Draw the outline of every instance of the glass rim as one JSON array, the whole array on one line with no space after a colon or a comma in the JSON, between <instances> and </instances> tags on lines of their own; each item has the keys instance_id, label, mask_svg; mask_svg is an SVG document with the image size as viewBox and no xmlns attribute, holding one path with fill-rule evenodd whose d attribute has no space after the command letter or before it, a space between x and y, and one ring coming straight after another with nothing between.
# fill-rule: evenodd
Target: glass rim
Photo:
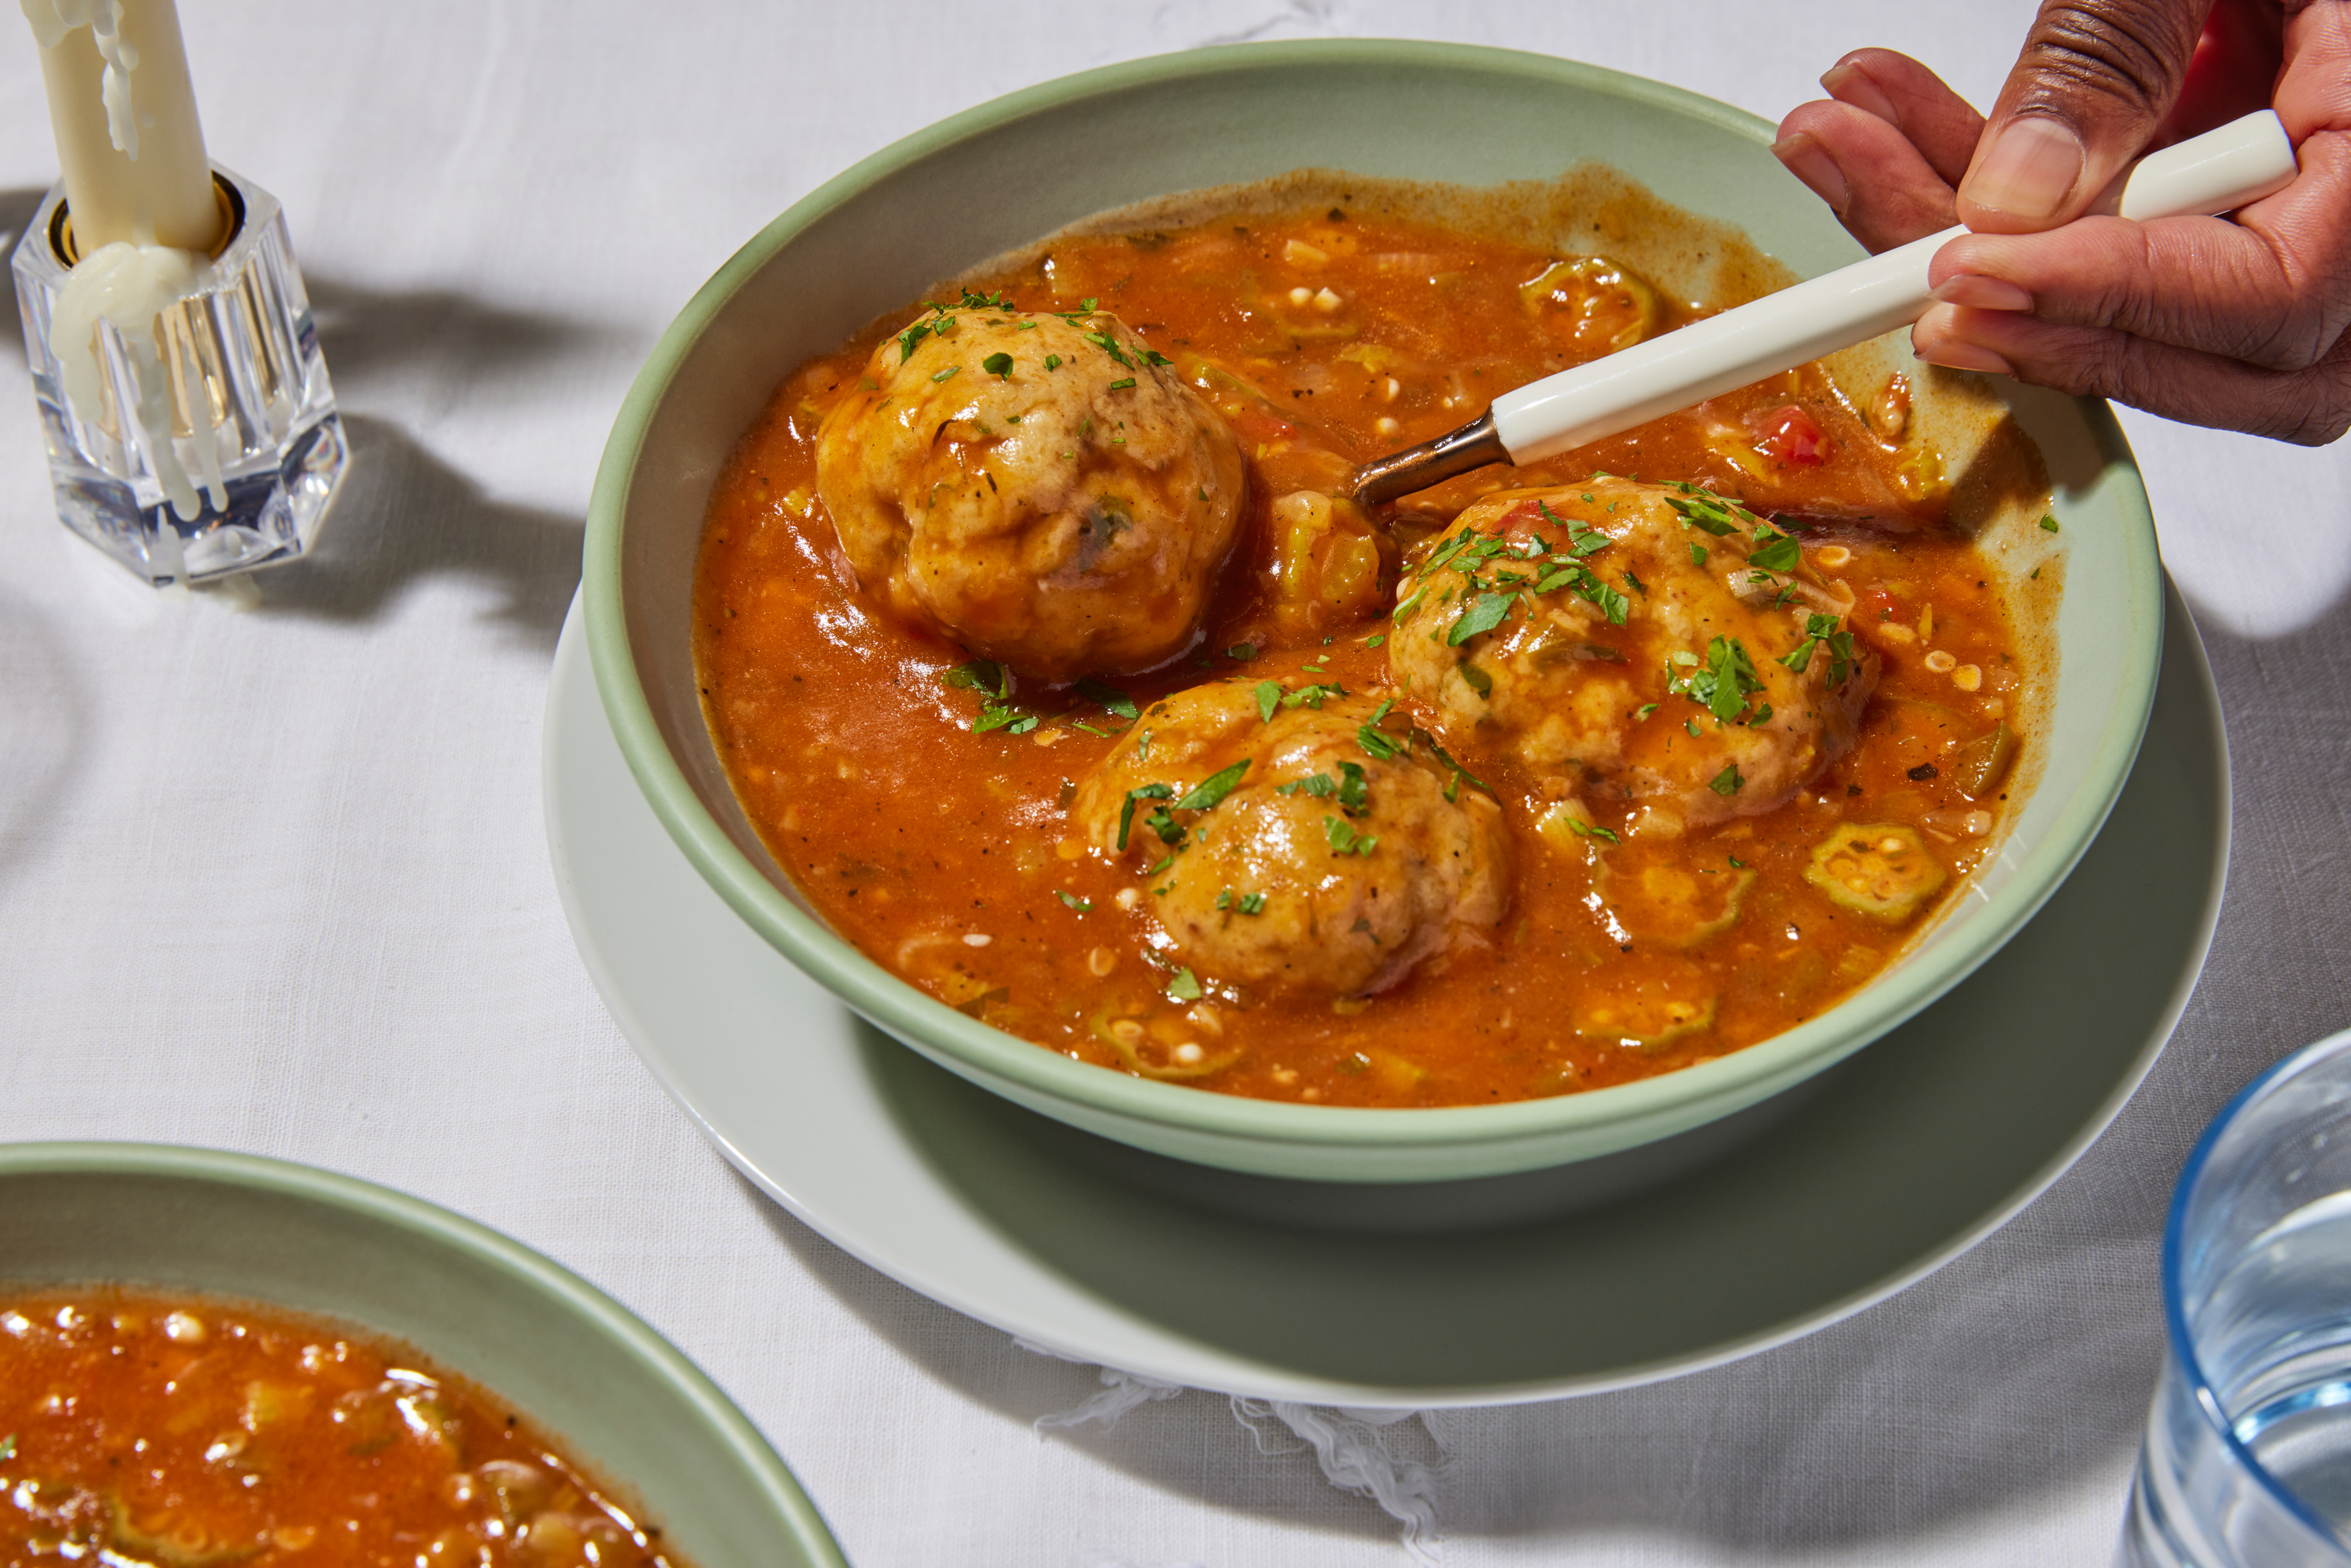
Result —
<instances>
[{"instance_id":1,"label":"glass rim","mask_svg":"<svg viewBox=\"0 0 2351 1568\"><path fill-rule=\"evenodd\" d=\"M2187 1209L2216 1151L2249 1108L2270 1096L2278 1087L2323 1061L2351 1052L2351 1028L2311 1043L2272 1064L2240 1090L2210 1122L2194 1145L2175 1184L2164 1228L2160 1264L2160 1287L2168 1347L2189 1385L2196 1406L2227 1450L2279 1505L2346 1555L2351 1555L2351 1539L2276 1478L2237 1435L2234 1422L2227 1417L2201 1364L2185 1313L2183 1298L2184 1234Z\"/></svg>"}]
</instances>

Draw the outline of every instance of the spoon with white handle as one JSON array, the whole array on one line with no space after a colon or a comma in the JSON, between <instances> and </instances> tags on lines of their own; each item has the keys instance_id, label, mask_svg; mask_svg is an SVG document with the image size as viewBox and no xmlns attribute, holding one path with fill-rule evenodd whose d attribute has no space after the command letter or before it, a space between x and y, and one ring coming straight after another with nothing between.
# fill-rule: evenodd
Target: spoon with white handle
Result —
<instances>
[{"instance_id":1,"label":"spoon with white handle","mask_svg":"<svg viewBox=\"0 0 2351 1568\"><path fill-rule=\"evenodd\" d=\"M1351 491L1364 504L1384 502L1491 462L1525 464L1583 445L1914 322L1933 303L1928 281L1930 261L1942 246L1970 232L1963 225L1948 229L1502 394L1478 421L1356 470ZM2089 213L2137 220L2228 213L2282 189L2296 175L2295 152L2274 111L2262 110L2141 159L2105 192Z\"/></svg>"}]
</instances>

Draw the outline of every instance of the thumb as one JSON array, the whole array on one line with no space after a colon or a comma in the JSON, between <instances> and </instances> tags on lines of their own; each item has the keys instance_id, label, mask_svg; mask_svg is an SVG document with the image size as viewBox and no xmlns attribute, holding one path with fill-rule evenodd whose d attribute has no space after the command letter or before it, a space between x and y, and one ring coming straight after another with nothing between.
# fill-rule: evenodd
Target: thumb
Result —
<instances>
[{"instance_id":1,"label":"thumb","mask_svg":"<svg viewBox=\"0 0 2351 1568\"><path fill-rule=\"evenodd\" d=\"M2052 228L2073 219L2152 141L2180 91L2210 0L2044 0L2021 55L2001 91L1958 193L1960 219L1978 232L2022 233Z\"/></svg>"}]
</instances>

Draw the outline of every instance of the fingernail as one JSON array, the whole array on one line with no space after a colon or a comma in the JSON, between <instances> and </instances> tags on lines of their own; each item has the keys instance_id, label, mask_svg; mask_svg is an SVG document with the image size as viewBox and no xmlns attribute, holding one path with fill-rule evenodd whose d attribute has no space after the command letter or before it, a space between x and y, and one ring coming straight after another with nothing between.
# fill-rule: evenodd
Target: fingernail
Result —
<instances>
[{"instance_id":1,"label":"fingernail","mask_svg":"<svg viewBox=\"0 0 2351 1568\"><path fill-rule=\"evenodd\" d=\"M1975 308L2027 313L2032 309L2032 296L2016 286L2001 279L1978 275L1962 274L1951 277L1933 290L1931 297L1939 303Z\"/></svg>"},{"instance_id":2,"label":"fingernail","mask_svg":"<svg viewBox=\"0 0 2351 1568\"><path fill-rule=\"evenodd\" d=\"M2010 121L1964 183L1959 195L1971 204L2028 220L2044 219L2059 209L2079 178L2084 163L2084 149L2071 130L2057 120L2036 115Z\"/></svg>"},{"instance_id":3,"label":"fingernail","mask_svg":"<svg viewBox=\"0 0 2351 1568\"><path fill-rule=\"evenodd\" d=\"M1850 188L1841 169L1821 143L1809 133L1799 132L1774 143L1771 150L1794 176L1823 198L1834 211L1842 214L1850 200Z\"/></svg>"},{"instance_id":4,"label":"fingernail","mask_svg":"<svg viewBox=\"0 0 2351 1568\"><path fill-rule=\"evenodd\" d=\"M1842 64L1833 68L1819 78L1821 85L1834 99L1864 111L1890 124L1899 125L1899 116L1893 103L1869 77L1855 67Z\"/></svg>"},{"instance_id":5,"label":"fingernail","mask_svg":"<svg viewBox=\"0 0 2351 1568\"><path fill-rule=\"evenodd\" d=\"M1936 365L1961 371L2008 375L2013 375L2013 369L2003 358L1989 350L1966 342L1946 341L1929 350L1918 352L1916 357Z\"/></svg>"}]
</instances>

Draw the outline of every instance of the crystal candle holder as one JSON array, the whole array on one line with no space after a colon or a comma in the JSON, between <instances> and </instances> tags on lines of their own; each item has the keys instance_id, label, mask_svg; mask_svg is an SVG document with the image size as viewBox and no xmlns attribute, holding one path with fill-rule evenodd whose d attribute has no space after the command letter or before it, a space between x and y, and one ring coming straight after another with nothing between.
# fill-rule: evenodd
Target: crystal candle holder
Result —
<instances>
[{"instance_id":1,"label":"crystal candle holder","mask_svg":"<svg viewBox=\"0 0 2351 1568\"><path fill-rule=\"evenodd\" d=\"M214 177L228 235L202 286L161 313L162 355L169 387L150 392L169 402L166 467L174 463L196 486L194 516L182 517L166 495L149 428L166 422L138 417L142 396L136 360L114 322L100 319L96 331L103 407L79 411L68 401L60 354L87 352L88 345L56 342L53 324L58 299L77 255L63 186L51 190L16 246L12 266L58 515L69 528L154 585L199 581L298 558L311 547L348 464L348 451L307 297L277 200L259 186L214 164Z\"/></svg>"}]
</instances>

